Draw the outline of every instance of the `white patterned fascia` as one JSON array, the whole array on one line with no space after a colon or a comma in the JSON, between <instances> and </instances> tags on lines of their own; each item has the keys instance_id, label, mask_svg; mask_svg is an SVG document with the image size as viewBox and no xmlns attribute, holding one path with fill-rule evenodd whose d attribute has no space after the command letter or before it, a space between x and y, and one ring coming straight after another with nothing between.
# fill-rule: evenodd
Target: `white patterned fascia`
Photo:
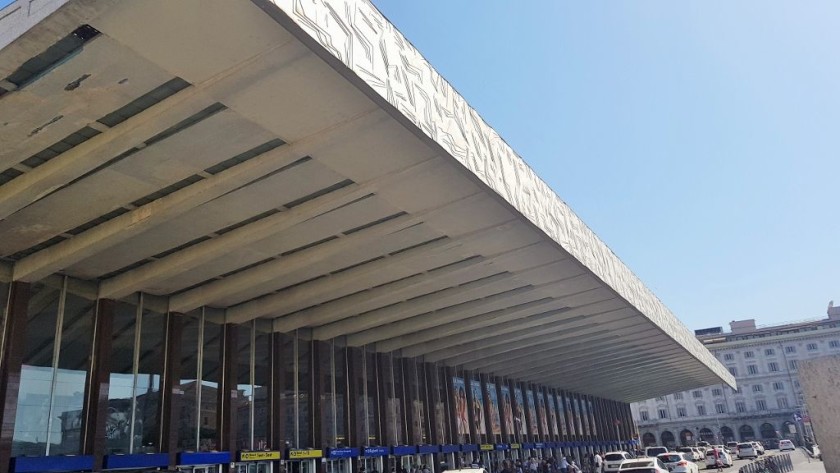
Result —
<instances>
[{"instance_id":1,"label":"white patterned fascia","mask_svg":"<svg viewBox=\"0 0 840 473\"><path fill-rule=\"evenodd\" d=\"M437 143L572 255L725 382L734 385L734 378L666 307L595 234L505 142L378 10L367 0L269 0L282 10L289 18Z\"/></svg>"}]
</instances>

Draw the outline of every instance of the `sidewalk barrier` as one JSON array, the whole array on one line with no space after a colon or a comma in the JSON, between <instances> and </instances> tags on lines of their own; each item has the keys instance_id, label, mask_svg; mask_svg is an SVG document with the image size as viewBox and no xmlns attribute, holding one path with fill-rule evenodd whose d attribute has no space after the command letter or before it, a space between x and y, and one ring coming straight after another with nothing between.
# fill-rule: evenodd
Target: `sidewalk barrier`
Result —
<instances>
[{"instance_id":1,"label":"sidewalk barrier","mask_svg":"<svg viewBox=\"0 0 840 473\"><path fill-rule=\"evenodd\" d=\"M790 454L786 453L771 456L757 460L740 468L738 473L785 473L793 471L793 466Z\"/></svg>"}]
</instances>

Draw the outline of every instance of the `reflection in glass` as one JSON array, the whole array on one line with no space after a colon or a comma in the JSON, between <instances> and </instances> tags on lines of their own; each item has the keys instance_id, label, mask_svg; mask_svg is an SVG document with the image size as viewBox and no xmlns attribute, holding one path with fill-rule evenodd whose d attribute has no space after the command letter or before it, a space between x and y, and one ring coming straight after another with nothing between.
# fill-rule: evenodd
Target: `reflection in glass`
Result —
<instances>
[{"instance_id":1,"label":"reflection in glass","mask_svg":"<svg viewBox=\"0 0 840 473\"><path fill-rule=\"evenodd\" d=\"M137 374L135 382L134 392L136 405L132 449L132 453L153 453L159 451L159 447L156 435L159 429L159 419L158 415L160 399L160 386L165 348L166 332L166 324L165 315L151 310L144 303L141 320L141 335L139 339L139 350L137 354Z\"/></svg>"},{"instance_id":2,"label":"reflection in glass","mask_svg":"<svg viewBox=\"0 0 840 473\"><path fill-rule=\"evenodd\" d=\"M136 325L138 313L136 296L132 303L121 301L116 303L113 321L112 349L110 355L110 380L108 410L108 415L106 419L106 453L130 453L131 445L132 405L132 399L134 388L134 349L136 337Z\"/></svg>"},{"instance_id":3,"label":"reflection in glass","mask_svg":"<svg viewBox=\"0 0 840 473\"><path fill-rule=\"evenodd\" d=\"M271 363L270 341L271 337L271 325L262 326L257 321L254 349L254 386L253 390L254 394L253 450L265 450L269 448L268 441L269 424L270 418L268 393L270 389Z\"/></svg>"},{"instance_id":4,"label":"reflection in glass","mask_svg":"<svg viewBox=\"0 0 840 473\"><path fill-rule=\"evenodd\" d=\"M41 284L33 284L27 313L26 342L22 366L15 427L13 439L12 456L25 455L47 455L47 438L51 391L54 372L53 365L54 344L58 319L60 288ZM68 427L72 428L77 424L81 430L81 416L76 420L67 419Z\"/></svg>"},{"instance_id":5,"label":"reflection in glass","mask_svg":"<svg viewBox=\"0 0 840 473\"><path fill-rule=\"evenodd\" d=\"M238 450L252 450L251 434L253 397L253 385L251 377L252 352L253 322L241 325L237 329L237 352L236 359L237 397L232 401L235 412L235 424L237 428L237 434Z\"/></svg>"},{"instance_id":6,"label":"reflection in glass","mask_svg":"<svg viewBox=\"0 0 840 473\"><path fill-rule=\"evenodd\" d=\"M205 316L203 335L203 353L201 367L201 383L199 395L199 410L198 414L199 426L199 451L210 451L218 449L217 440L217 434L216 414L218 407L218 391L221 371L219 366L221 345L222 325L209 321Z\"/></svg>"},{"instance_id":7,"label":"reflection in glass","mask_svg":"<svg viewBox=\"0 0 840 473\"><path fill-rule=\"evenodd\" d=\"M178 451L195 451L197 447L199 420L197 396L198 391L196 382L198 366L200 329L201 325L201 310L182 316L182 323L180 379L179 385L175 392L179 402L174 403L177 409L173 414L178 420Z\"/></svg>"}]
</instances>

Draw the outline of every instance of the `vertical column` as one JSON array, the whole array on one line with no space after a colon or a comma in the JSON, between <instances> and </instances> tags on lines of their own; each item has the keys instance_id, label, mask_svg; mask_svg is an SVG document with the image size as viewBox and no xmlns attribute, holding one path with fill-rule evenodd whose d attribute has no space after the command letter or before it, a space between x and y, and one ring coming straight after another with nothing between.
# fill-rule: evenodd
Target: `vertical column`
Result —
<instances>
[{"instance_id":1,"label":"vertical column","mask_svg":"<svg viewBox=\"0 0 840 473\"><path fill-rule=\"evenodd\" d=\"M312 395L312 434L314 441L313 447L322 448L331 445L329 428L332 422L328 417L333 415L332 406L328 406L331 388L329 380L331 365L331 343L322 341L312 341L313 390Z\"/></svg>"},{"instance_id":2,"label":"vertical column","mask_svg":"<svg viewBox=\"0 0 840 473\"><path fill-rule=\"evenodd\" d=\"M270 345L270 364L271 368L270 377L270 390L268 394L269 410L269 445L272 450L284 450L286 441L290 439L284 439L285 434L286 410L287 399L283 394L285 384L286 370L283 364L284 362L290 362L293 360L283 360L282 353L283 340L282 339L283 335L279 333L272 333Z\"/></svg>"},{"instance_id":3,"label":"vertical column","mask_svg":"<svg viewBox=\"0 0 840 473\"><path fill-rule=\"evenodd\" d=\"M429 419L429 443L441 445L447 442L440 433L445 432L445 427L441 423L442 419L438 419L438 406L444 402L440 395L440 384L442 381L436 366L431 363L423 363L423 369L425 374L426 396L425 403L426 401L427 416Z\"/></svg>"},{"instance_id":4,"label":"vertical column","mask_svg":"<svg viewBox=\"0 0 840 473\"><path fill-rule=\"evenodd\" d=\"M30 294L30 284L23 282L12 282L8 300L7 313L2 336L4 340L2 358L0 365L0 401L3 409L0 413L0 473L7 473L9 468L17 409L17 401L20 384L21 369L26 341L26 326L28 317L27 312Z\"/></svg>"},{"instance_id":5,"label":"vertical column","mask_svg":"<svg viewBox=\"0 0 840 473\"><path fill-rule=\"evenodd\" d=\"M110 374L110 357L112 341L114 312L115 304L113 300L101 299L97 301L92 350L83 410L82 445L82 453L94 456L94 470L101 470L106 439L106 418L108 414L108 401Z\"/></svg>"},{"instance_id":6,"label":"vertical column","mask_svg":"<svg viewBox=\"0 0 840 473\"><path fill-rule=\"evenodd\" d=\"M388 410L389 398L385 378L392 376L392 367L390 361L390 354L376 353L375 355L377 368L378 406L379 420L378 425L379 433L378 437L380 445L387 445L392 440L386 434L393 429L388 427L388 423L393 421L388 417Z\"/></svg>"},{"instance_id":7,"label":"vertical column","mask_svg":"<svg viewBox=\"0 0 840 473\"><path fill-rule=\"evenodd\" d=\"M447 417L449 424L449 431L451 435L449 442L453 443L458 443L457 418L458 415L455 408L456 402L454 398L454 392L452 382L455 372L454 368L448 367L442 368L444 375L443 381L445 388L445 394L450 401L446 403L447 409Z\"/></svg>"},{"instance_id":8,"label":"vertical column","mask_svg":"<svg viewBox=\"0 0 840 473\"><path fill-rule=\"evenodd\" d=\"M221 451L230 451L236 448L236 411L238 396L236 373L238 344L238 326L227 323L222 326L219 367L221 368L218 393L217 434L217 444Z\"/></svg>"},{"instance_id":9,"label":"vertical column","mask_svg":"<svg viewBox=\"0 0 840 473\"><path fill-rule=\"evenodd\" d=\"M174 469L176 462L176 456L178 439L179 419L175 413L180 412L181 393L178 392L181 375L183 318L182 314L168 313L166 317L166 328L164 352L164 364L161 382L161 401L158 405L158 415L160 419L159 444L162 452L169 452L169 466Z\"/></svg>"},{"instance_id":10,"label":"vertical column","mask_svg":"<svg viewBox=\"0 0 840 473\"><path fill-rule=\"evenodd\" d=\"M361 447L367 443L365 409L363 404L364 380L364 372L363 355L361 349L357 347L347 347L347 381L348 385L347 430L347 445Z\"/></svg>"}]
</instances>

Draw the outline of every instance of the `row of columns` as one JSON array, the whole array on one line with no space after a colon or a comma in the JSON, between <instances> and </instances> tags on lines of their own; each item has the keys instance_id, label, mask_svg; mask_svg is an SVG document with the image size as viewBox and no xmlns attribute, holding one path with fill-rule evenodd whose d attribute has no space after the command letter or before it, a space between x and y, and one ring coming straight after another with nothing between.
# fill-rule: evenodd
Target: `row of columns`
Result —
<instances>
[{"instance_id":1,"label":"row of columns","mask_svg":"<svg viewBox=\"0 0 840 473\"><path fill-rule=\"evenodd\" d=\"M537 421L538 436L530 435L529 415L521 433L510 432L503 421L501 442L614 440L623 441L632 437L634 430L629 405L483 374L466 372L380 353L372 354L361 348L349 347L345 353L346 366L341 367L346 379L336 389L341 389L346 405L342 412L346 446L368 445L366 413L360 407L360 394L366 387L360 385L359 373L369 356L373 356L375 367L367 366L367 377L375 376L377 392L367 394L376 397L377 417L372 431L381 446L386 444L387 428L385 422L398 420L403 430L401 437L411 443L457 443L455 406L452 397L452 380L457 375L469 380L480 380L483 394L488 383L496 383L501 410L501 386L508 386L512 395L515 388L530 389L542 395L551 394L548 401L553 403L556 395L593 403L594 413L580 422L593 422L588 436L572 427L571 411L561 416L565 406L555 406L558 422L565 421L566 436L546 432ZM82 416L82 454L94 455L94 469L101 469L105 449L111 346L115 301L102 299L97 302ZM23 282L12 282L10 288L6 316L2 329L0 369L0 401L4 405L0 415L0 473L8 472L13 441L26 331L30 284ZM178 446L179 398L177 394L181 376L183 316L171 313L166 315L166 327L158 418L157 438L161 451L170 453L170 465L175 466ZM223 451L235 451L237 444L236 418L238 331L240 327L233 324L224 324L219 364L222 370L218 391L216 425L218 448ZM324 357L330 357L330 343L313 341L310 360L311 386L301 386L301 390L310 394L309 443L317 447L333 446L334 440L328 431L331 422L325 415L329 376L325 371ZM284 334L272 333L270 339L270 382L267 387L268 413L268 444L271 449L282 450L290 439L284 439L288 419L283 391L287 384L282 347ZM495 443L490 420L491 400L484 394L485 436L475 430L475 422L469 422L471 443ZM394 377L393 389L402 391L388 394L382 368L390 362ZM389 419L388 398L400 398L400 419ZM442 426L434 408L441 403L446 407L447 419ZM421 401L426 416L422 416L413 407L413 401ZM426 434L418 439L413 426L421 423ZM466 389L467 399L472 404L472 390Z\"/></svg>"}]
</instances>

